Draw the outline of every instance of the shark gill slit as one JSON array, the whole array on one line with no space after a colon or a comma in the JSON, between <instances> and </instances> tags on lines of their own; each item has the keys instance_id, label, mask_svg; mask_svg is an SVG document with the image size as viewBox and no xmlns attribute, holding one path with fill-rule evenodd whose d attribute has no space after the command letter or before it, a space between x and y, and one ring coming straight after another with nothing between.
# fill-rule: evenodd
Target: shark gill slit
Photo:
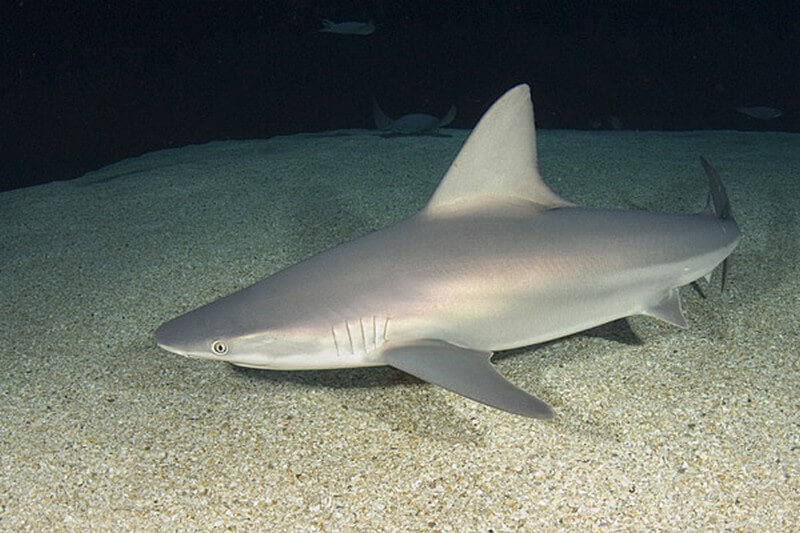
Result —
<instances>
[{"instance_id":1,"label":"shark gill slit","mask_svg":"<svg viewBox=\"0 0 800 533\"><path fill-rule=\"evenodd\" d=\"M361 334L362 342L364 353L368 353L368 349L366 340L366 336L364 328L363 319L359 316L359 321Z\"/></svg>"},{"instance_id":2,"label":"shark gill slit","mask_svg":"<svg viewBox=\"0 0 800 533\"><path fill-rule=\"evenodd\" d=\"M346 329L350 345L350 348L351 354L355 354L355 348L349 322L345 319L344 324L345 322L345 329Z\"/></svg>"},{"instance_id":3,"label":"shark gill slit","mask_svg":"<svg viewBox=\"0 0 800 533\"><path fill-rule=\"evenodd\" d=\"M336 334L334 326L331 326L331 332L335 349L337 357L341 356L341 353L339 345L337 341Z\"/></svg>"}]
</instances>

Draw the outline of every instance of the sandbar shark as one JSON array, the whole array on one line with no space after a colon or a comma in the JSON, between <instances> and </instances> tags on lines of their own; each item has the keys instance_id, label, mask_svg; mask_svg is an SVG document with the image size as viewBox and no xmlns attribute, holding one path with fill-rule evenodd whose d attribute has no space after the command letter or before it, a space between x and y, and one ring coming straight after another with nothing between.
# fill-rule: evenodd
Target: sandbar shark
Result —
<instances>
[{"instance_id":1,"label":"sandbar shark","mask_svg":"<svg viewBox=\"0 0 800 533\"><path fill-rule=\"evenodd\" d=\"M501 377L490 362L493 353L555 339L624 317L643 313L686 328L677 288L706 276L730 255L741 238L724 189L715 171L703 160L710 182L709 206L698 214L667 214L642 211L579 207L559 196L546 185L538 172L532 104L528 85L518 85L492 105L469 136L424 209L409 218L313 256L244 289L162 324L154 334L160 348L188 357L223 361L243 367L285 370L324 369L388 365L495 408L533 418L552 418L549 405Z\"/></svg>"},{"instance_id":2,"label":"sandbar shark","mask_svg":"<svg viewBox=\"0 0 800 533\"><path fill-rule=\"evenodd\" d=\"M743 106L735 108L736 111L749 117L764 120L771 120L783 116L783 112L778 108L766 106Z\"/></svg>"},{"instance_id":3,"label":"sandbar shark","mask_svg":"<svg viewBox=\"0 0 800 533\"><path fill-rule=\"evenodd\" d=\"M379 106L377 101L373 97L373 118L377 129L388 132L403 135L412 135L424 133L433 133L437 132L439 128L447 126L455 119L456 113L456 106L452 105L444 117L441 119L432 115L419 113L406 114L397 119L392 119L385 114Z\"/></svg>"},{"instance_id":4,"label":"sandbar shark","mask_svg":"<svg viewBox=\"0 0 800 533\"><path fill-rule=\"evenodd\" d=\"M349 21L337 23L327 19L322 19L323 28L316 31L345 35L369 35L375 32L375 26L372 19L367 22Z\"/></svg>"}]
</instances>

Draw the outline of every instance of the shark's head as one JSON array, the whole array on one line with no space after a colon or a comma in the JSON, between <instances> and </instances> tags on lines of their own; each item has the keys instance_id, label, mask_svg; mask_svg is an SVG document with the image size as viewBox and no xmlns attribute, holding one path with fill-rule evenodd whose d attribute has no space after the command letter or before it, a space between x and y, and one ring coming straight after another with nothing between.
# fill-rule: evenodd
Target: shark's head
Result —
<instances>
[{"instance_id":1,"label":"shark's head","mask_svg":"<svg viewBox=\"0 0 800 533\"><path fill-rule=\"evenodd\" d=\"M239 292L173 319L160 326L155 333L155 340L159 347L171 352L193 358L216 360L247 367L282 370L320 368L321 362L337 358L336 348L333 342L330 327L316 326L312 323L296 324L289 326L279 325L279 317L273 314L259 315L245 305L237 308L236 304L241 302L243 294Z\"/></svg>"}]
</instances>

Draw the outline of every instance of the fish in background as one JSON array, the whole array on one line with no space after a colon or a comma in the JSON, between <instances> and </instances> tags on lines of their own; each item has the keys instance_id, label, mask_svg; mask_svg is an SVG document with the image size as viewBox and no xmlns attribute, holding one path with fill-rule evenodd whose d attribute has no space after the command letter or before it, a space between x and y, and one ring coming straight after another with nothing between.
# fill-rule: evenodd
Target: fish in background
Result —
<instances>
[{"instance_id":1,"label":"fish in background","mask_svg":"<svg viewBox=\"0 0 800 533\"><path fill-rule=\"evenodd\" d=\"M756 119L765 120L772 120L780 117L784 114L780 109L768 106L743 106L735 108L735 110L740 113Z\"/></svg>"},{"instance_id":2,"label":"fish in background","mask_svg":"<svg viewBox=\"0 0 800 533\"><path fill-rule=\"evenodd\" d=\"M371 18L368 22L349 21L337 23L327 19L322 19L323 28L316 31L345 35L369 35L375 32L375 28L374 22Z\"/></svg>"},{"instance_id":3,"label":"fish in background","mask_svg":"<svg viewBox=\"0 0 800 533\"><path fill-rule=\"evenodd\" d=\"M391 133L407 135L426 133L436 133L438 129L449 125L454 119L456 115L456 106L452 105L445 116L441 119L432 115L417 113L407 114L395 120L392 119L385 114L378 105L377 101L373 97L373 118L377 129Z\"/></svg>"}]
</instances>

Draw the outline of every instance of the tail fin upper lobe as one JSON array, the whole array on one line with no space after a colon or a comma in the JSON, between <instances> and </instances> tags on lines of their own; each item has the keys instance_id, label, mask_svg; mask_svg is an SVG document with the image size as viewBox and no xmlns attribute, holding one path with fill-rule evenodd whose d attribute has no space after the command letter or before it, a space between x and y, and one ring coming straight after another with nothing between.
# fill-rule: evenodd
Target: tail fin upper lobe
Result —
<instances>
[{"instance_id":1,"label":"tail fin upper lobe","mask_svg":"<svg viewBox=\"0 0 800 533\"><path fill-rule=\"evenodd\" d=\"M731 212L728 196L716 170L708 163L706 159L701 156L700 159L709 181L710 192L709 193L709 203L715 215L720 219L727 220L733 218Z\"/></svg>"},{"instance_id":2,"label":"tail fin upper lobe","mask_svg":"<svg viewBox=\"0 0 800 533\"><path fill-rule=\"evenodd\" d=\"M715 216L720 220L730 220L735 222L732 215L730 204L726 191L716 170L701 155L700 159L709 181L709 197L708 206ZM722 263L721 291L725 289L728 271L728 256Z\"/></svg>"}]
</instances>

